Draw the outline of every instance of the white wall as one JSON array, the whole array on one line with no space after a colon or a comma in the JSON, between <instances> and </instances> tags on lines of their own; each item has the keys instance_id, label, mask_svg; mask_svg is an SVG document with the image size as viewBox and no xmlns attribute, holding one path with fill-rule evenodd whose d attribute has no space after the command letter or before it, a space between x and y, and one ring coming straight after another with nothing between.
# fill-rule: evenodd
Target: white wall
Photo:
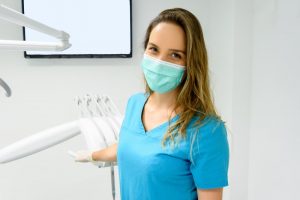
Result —
<instances>
[{"instance_id":1,"label":"white wall","mask_svg":"<svg viewBox=\"0 0 300 200\"><path fill-rule=\"evenodd\" d=\"M299 133L300 107L300 78L299 80L300 69L300 1L296 0L276 0L259 1L254 1L253 52L252 80L251 85L251 115L250 138L249 193L249 200L264 200L266 199L279 200L285 199L292 200L300 199L299 189L300 177L299 169L300 163L300 137Z\"/></svg>"},{"instance_id":2,"label":"white wall","mask_svg":"<svg viewBox=\"0 0 300 200\"><path fill-rule=\"evenodd\" d=\"M151 19L155 17L160 11L166 8L177 7L187 8L197 15L203 27L208 48L211 67L212 85L214 90L216 105L224 119L228 124L230 129L232 123L233 79L233 25L233 0L216 1L193 0L187 1L176 0L170 1L161 1L157 0L147 1L133 0L133 58L129 59L23 59L23 52L16 52L0 51L0 76L11 86L13 93L11 99L0 94L0 149L20 139L47 128L66 122L77 119L77 110L73 99L78 95L91 94L101 94L105 93L111 96L119 108L123 111L128 97L133 93L143 90L142 73L139 66L143 50L142 46L145 30ZM77 200L82 199L111 199L111 194L109 169L98 169L91 165L74 163L65 152L70 149L76 150L84 147L83 137L78 137L39 153L23 159L0 166L0 200L8 200L69 199ZM0 39L21 39L23 34L20 27L0 20ZM21 11L21 0L0 0L0 3ZM247 185L240 179L234 178L236 174L232 173L232 180L239 181L239 185ZM225 199L229 199L229 186L225 190Z\"/></svg>"},{"instance_id":3,"label":"white wall","mask_svg":"<svg viewBox=\"0 0 300 200\"><path fill-rule=\"evenodd\" d=\"M235 200L246 200L248 197L248 189L249 141L250 110L250 103L251 77L252 41L252 22L253 24L252 4L252 0L234 0L233 25L234 23L232 36L233 38L233 63L232 88L233 92L232 103L232 137L233 145L232 143L231 164L230 162L231 168L230 173L232 173L231 188L231 194L230 199Z\"/></svg>"},{"instance_id":4,"label":"white wall","mask_svg":"<svg viewBox=\"0 0 300 200\"><path fill-rule=\"evenodd\" d=\"M229 187L225 188L224 200L263 200L300 199L297 191L300 180L298 169L300 161L299 150L300 139L297 124L299 120L300 100L299 62L300 54L300 3L296 0L267 0L263 1L243 0L219 0L161 1L157 0L149 1L133 0L133 59L24 59L22 52L0 51L0 77L9 83L13 91L12 97L8 98L0 94L0 148L39 131L77 118L77 112L73 97L86 94L109 94L123 112L128 97L133 93L143 90L142 73L139 66L143 50L143 39L147 25L163 9L177 6L189 9L199 18L203 28L208 49L212 84L216 105L220 113L227 122L231 139L231 158L229 176ZM109 169L98 169L90 165L74 163L66 154L67 150L84 148L83 138L81 136L29 157L4 165L0 165L0 200L75 199L111 199L111 194ZM22 39L21 28L0 20L0 39ZM4 4L20 11L21 3L17 0L0 0Z\"/></svg>"}]
</instances>

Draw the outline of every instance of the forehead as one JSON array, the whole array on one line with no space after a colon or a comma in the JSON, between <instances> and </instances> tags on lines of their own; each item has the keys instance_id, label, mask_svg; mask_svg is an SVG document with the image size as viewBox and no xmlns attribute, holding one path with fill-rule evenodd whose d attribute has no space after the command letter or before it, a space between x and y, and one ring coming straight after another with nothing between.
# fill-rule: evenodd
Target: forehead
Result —
<instances>
[{"instance_id":1,"label":"forehead","mask_svg":"<svg viewBox=\"0 0 300 200\"><path fill-rule=\"evenodd\" d=\"M158 24L152 29L152 30L150 34L149 41L149 43L153 43L159 47L161 48L172 49L185 50L186 48L186 38L184 30L179 26L173 23L162 22Z\"/></svg>"}]
</instances>

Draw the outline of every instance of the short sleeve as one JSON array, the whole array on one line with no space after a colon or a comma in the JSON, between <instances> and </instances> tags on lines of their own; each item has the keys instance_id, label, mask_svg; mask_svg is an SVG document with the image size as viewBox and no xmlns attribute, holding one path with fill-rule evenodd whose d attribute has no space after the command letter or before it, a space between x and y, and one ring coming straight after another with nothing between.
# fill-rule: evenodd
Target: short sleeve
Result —
<instances>
[{"instance_id":1,"label":"short sleeve","mask_svg":"<svg viewBox=\"0 0 300 200\"><path fill-rule=\"evenodd\" d=\"M228 186L228 176L229 154L229 146L227 138L227 133L225 125L223 121L219 121L199 129L198 130L195 135L193 135L191 142L191 164L190 169L193 176L196 187L200 189L210 189L223 187Z\"/></svg>"}]
</instances>

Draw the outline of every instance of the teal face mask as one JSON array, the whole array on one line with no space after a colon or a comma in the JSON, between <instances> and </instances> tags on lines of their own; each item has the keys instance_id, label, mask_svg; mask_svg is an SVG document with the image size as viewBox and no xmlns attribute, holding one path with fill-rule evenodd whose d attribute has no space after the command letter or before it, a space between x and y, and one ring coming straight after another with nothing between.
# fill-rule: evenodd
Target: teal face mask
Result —
<instances>
[{"instance_id":1,"label":"teal face mask","mask_svg":"<svg viewBox=\"0 0 300 200\"><path fill-rule=\"evenodd\" d=\"M185 69L185 67L183 66L168 62L157 59L149 56L145 54L141 65L142 67L145 78L151 90L152 90L159 93L165 93L174 89L179 85L183 76Z\"/></svg>"}]
</instances>

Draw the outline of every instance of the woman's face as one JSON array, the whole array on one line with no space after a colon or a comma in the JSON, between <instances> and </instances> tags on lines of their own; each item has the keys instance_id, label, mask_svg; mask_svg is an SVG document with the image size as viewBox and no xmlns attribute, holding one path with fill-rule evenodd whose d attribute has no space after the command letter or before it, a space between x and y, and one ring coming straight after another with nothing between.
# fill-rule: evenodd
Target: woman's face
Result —
<instances>
[{"instance_id":1,"label":"woman's face","mask_svg":"<svg viewBox=\"0 0 300 200\"><path fill-rule=\"evenodd\" d=\"M147 46L145 53L146 54L152 57L165 61L181 65L186 67L186 44L185 33L181 27L173 23L161 22L152 29Z\"/></svg>"}]
</instances>

